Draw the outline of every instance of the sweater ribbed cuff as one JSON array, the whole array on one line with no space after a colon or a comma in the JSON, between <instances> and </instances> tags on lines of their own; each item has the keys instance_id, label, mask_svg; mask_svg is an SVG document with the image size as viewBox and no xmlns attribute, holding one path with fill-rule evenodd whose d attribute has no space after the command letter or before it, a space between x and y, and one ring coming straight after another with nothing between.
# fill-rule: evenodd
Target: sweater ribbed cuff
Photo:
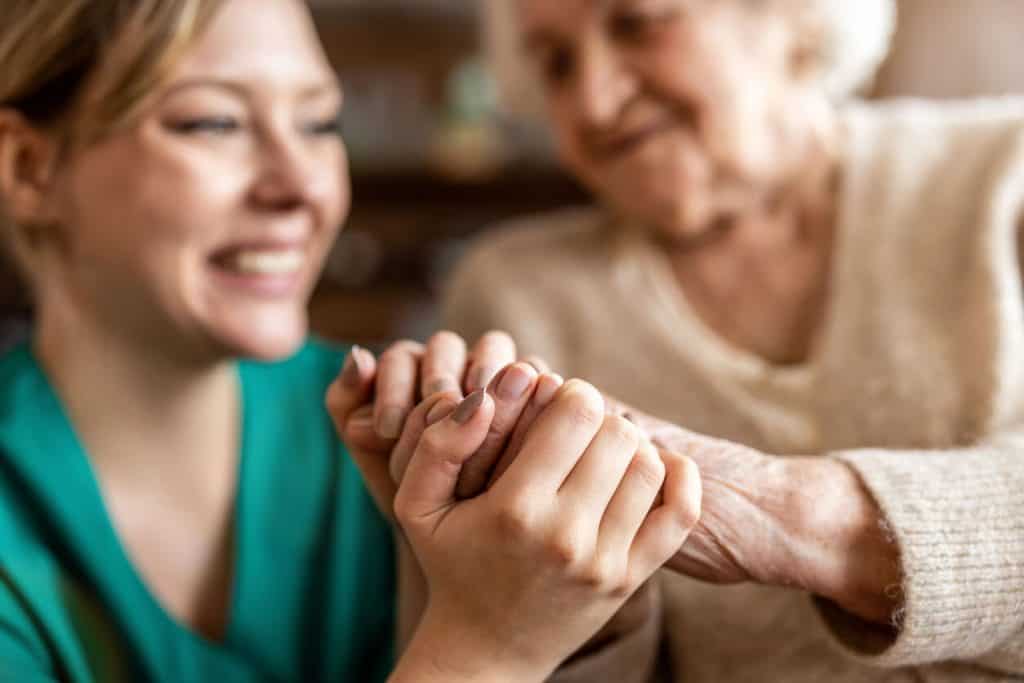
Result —
<instances>
[{"instance_id":1,"label":"sweater ribbed cuff","mask_svg":"<svg viewBox=\"0 0 1024 683\"><path fill-rule=\"evenodd\" d=\"M904 605L898 613L894 631L869 627L839 610L819 604L823 617L841 643L852 653L877 666L898 666L978 658L992 652L1024 629L1024 442L1017 448L1010 447L932 452L861 450L833 454L858 473L878 503L902 557Z\"/></svg>"}]
</instances>

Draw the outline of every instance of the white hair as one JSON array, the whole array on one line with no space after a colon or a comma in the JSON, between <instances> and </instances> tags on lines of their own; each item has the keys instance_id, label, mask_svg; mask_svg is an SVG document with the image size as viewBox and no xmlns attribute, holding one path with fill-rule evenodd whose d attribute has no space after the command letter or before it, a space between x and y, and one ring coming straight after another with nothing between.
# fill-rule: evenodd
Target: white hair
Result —
<instances>
[{"instance_id":1,"label":"white hair","mask_svg":"<svg viewBox=\"0 0 1024 683\"><path fill-rule=\"evenodd\" d=\"M798 0L805 3L820 16L822 31L822 64L820 79L823 90L834 102L847 99L869 85L889 50L896 23L896 0ZM541 92L523 54L514 0L483 0L483 25L484 39L492 72L497 81L503 107L508 113L535 116L541 109Z\"/></svg>"}]
</instances>

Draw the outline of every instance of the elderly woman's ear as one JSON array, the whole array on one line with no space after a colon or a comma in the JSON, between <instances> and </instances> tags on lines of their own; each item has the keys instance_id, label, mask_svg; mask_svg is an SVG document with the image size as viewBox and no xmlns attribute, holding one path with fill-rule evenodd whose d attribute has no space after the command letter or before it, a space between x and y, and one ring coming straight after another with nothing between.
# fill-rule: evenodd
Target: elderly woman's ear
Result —
<instances>
[{"instance_id":1,"label":"elderly woman's ear","mask_svg":"<svg viewBox=\"0 0 1024 683\"><path fill-rule=\"evenodd\" d=\"M49 201L55 172L55 163L58 153L56 142L48 135L34 127L16 110L9 108L0 108L0 202L8 219L19 225L34 225L47 222L52 219L53 210Z\"/></svg>"}]
</instances>

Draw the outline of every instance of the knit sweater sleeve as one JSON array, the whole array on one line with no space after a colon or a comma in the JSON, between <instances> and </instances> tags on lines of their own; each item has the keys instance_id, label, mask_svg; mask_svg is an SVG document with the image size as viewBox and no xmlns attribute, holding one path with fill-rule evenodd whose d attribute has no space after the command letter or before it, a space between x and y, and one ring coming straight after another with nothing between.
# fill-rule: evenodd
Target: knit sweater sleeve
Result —
<instances>
[{"instance_id":1,"label":"knit sweater sleeve","mask_svg":"<svg viewBox=\"0 0 1024 683\"><path fill-rule=\"evenodd\" d=\"M825 621L842 644L854 654L880 667L974 660L977 664L1009 673L1024 674L1024 429L1007 432L975 447L937 452L858 450L833 454L858 473L880 506L893 539L900 548L903 572L903 608L897 613L895 639L891 630L873 629L826 603L818 603Z\"/></svg>"}]
</instances>

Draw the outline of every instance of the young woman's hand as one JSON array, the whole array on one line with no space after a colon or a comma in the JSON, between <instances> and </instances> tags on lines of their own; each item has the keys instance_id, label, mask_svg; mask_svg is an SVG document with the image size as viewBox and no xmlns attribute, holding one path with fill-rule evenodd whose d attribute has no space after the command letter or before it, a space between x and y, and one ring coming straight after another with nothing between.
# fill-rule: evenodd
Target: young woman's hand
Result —
<instances>
[{"instance_id":1,"label":"young woman's hand","mask_svg":"<svg viewBox=\"0 0 1024 683\"><path fill-rule=\"evenodd\" d=\"M478 680L541 680L609 620L634 590L679 549L700 515L700 478L692 462L681 456L660 457L632 424L617 416L606 416L602 397L592 386L574 380L562 386L525 435L517 456L489 490L470 500L458 500L455 490L462 465L484 443L495 412L494 398L484 392L476 392L448 413L450 406L432 407L444 417L426 427L415 447L396 498L395 511L424 570L430 587L429 604L418 631L395 675L397 680ZM662 504L651 507L662 490Z\"/></svg>"}]
</instances>

